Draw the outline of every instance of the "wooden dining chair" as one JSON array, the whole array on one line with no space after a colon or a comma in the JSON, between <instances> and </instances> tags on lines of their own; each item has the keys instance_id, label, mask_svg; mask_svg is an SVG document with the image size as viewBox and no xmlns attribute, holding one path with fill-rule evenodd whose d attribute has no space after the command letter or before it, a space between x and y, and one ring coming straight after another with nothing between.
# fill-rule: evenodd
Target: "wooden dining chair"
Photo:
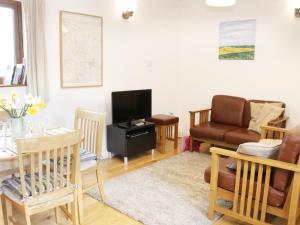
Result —
<instances>
[{"instance_id":1,"label":"wooden dining chair","mask_svg":"<svg viewBox=\"0 0 300 225\"><path fill-rule=\"evenodd\" d=\"M0 110L0 120L6 120L10 118L8 113L6 111Z\"/></svg>"},{"instance_id":2,"label":"wooden dining chair","mask_svg":"<svg viewBox=\"0 0 300 225\"><path fill-rule=\"evenodd\" d=\"M81 206L83 205L83 193L87 192L93 188L98 187L99 193L101 198L104 203L105 197L103 186L103 180L102 169L100 163L101 156L102 152L102 147L103 133L105 122L105 114L97 112L90 111L78 108L75 115L74 128L80 130L84 136L84 138L81 143L80 150L80 161L81 175L80 179L81 187L78 198L79 202L79 213L81 224L83 220L83 210Z\"/></svg>"},{"instance_id":3,"label":"wooden dining chair","mask_svg":"<svg viewBox=\"0 0 300 225\"><path fill-rule=\"evenodd\" d=\"M19 172L19 176L14 176L3 181L2 186L6 208L6 221L8 225L15 223L15 219L12 214L12 205L25 215L26 224L29 225L31 224L30 216L51 209L55 209L56 219L56 224L58 219L57 214L58 207L63 205L72 204L70 218L74 225L79 224L77 200L77 192L79 188L77 177L79 176L79 147L81 140L81 135L79 131L75 131L66 134L33 138L17 139L16 144L18 150ZM52 159L54 161L53 168L52 172L50 166ZM66 164L63 163L66 158ZM64 169L64 164L67 167Z\"/></svg>"}]
</instances>

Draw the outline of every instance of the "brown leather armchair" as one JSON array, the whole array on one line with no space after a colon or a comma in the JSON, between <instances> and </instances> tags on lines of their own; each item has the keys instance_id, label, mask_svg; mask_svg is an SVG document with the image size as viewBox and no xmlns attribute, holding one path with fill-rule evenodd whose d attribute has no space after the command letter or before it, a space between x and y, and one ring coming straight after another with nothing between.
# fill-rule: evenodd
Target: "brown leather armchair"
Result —
<instances>
[{"instance_id":1,"label":"brown leather armchair","mask_svg":"<svg viewBox=\"0 0 300 225\"><path fill-rule=\"evenodd\" d=\"M273 103L278 101L251 100L247 100L243 98L233 96L217 95L213 97L212 102L211 109L198 110L190 112L190 135L191 139L190 144L190 149L192 149L192 144L194 140L228 148L235 149L241 144L247 142L257 142L260 138L260 134L248 130L249 125L251 118L250 102L261 103ZM276 127L285 127L287 118L282 114L280 118L269 123L268 125ZM280 102L284 108L285 108L285 103Z\"/></svg>"},{"instance_id":2,"label":"brown leather armchair","mask_svg":"<svg viewBox=\"0 0 300 225\"><path fill-rule=\"evenodd\" d=\"M281 128L262 127L262 139L271 136L280 138L284 137L283 142L276 160L266 159L240 154L236 152L218 148L211 148L212 158L211 167L207 168L205 172L205 181L210 183L210 202L208 215L211 220L214 216L214 212L218 212L232 217L251 224L268 224L265 220L267 212L268 213L288 220L288 225L295 225L300 211L299 202L300 180L300 163L299 159L300 149L300 125L291 130L285 135L286 130ZM217 198L225 199L233 202L233 207L229 209L216 204ZM237 170L232 170L227 168L227 163L233 159L237 160Z\"/></svg>"}]
</instances>

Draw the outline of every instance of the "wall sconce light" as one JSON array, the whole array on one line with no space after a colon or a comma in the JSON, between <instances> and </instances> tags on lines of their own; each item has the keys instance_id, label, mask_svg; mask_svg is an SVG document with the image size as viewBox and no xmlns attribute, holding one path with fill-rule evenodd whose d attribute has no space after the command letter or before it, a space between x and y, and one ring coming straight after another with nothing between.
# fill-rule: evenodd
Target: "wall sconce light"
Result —
<instances>
[{"instance_id":1,"label":"wall sconce light","mask_svg":"<svg viewBox=\"0 0 300 225\"><path fill-rule=\"evenodd\" d=\"M135 12L136 12L137 8L137 0L118 0L118 6L119 12L124 20L127 20L132 17Z\"/></svg>"},{"instance_id":2,"label":"wall sconce light","mask_svg":"<svg viewBox=\"0 0 300 225\"><path fill-rule=\"evenodd\" d=\"M296 8L295 11L295 16L300 18L300 8Z\"/></svg>"},{"instance_id":3,"label":"wall sconce light","mask_svg":"<svg viewBox=\"0 0 300 225\"><path fill-rule=\"evenodd\" d=\"M123 19L127 20L128 19L133 16L134 12L132 11L124 11L122 14Z\"/></svg>"}]
</instances>

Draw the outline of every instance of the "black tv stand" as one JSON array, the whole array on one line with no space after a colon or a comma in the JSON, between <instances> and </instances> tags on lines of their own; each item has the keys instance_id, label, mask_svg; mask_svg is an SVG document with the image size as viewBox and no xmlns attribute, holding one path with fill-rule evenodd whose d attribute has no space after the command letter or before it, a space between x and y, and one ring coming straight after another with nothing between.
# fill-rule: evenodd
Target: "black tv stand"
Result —
<instances>
[{"instance_id":1,"label":"black tv stand","mask_svg":"<svg viewBox=\"0 0 300 225\"><path fill-rule=\"evenodd\" d=\"M124 157L124 162L126 165L128 161L128 157L150 150L154 150L156 147L156 138L155 125L150 122L146 122L142 125L136 125L130 122L124 122L126 123L113 124L107 126L107 147L109 152L114 154L120 156Z\"/></svg>"}]
</instances>

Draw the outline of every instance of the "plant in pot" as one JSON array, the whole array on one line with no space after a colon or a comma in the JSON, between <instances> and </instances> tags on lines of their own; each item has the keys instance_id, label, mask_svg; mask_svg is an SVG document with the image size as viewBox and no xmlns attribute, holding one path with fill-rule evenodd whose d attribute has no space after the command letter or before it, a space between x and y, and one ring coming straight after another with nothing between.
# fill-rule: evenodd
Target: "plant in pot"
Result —
<instances>
[{"instance_id":1,"label":"plant in pot","mask_svg":"<svg viewBox=\"0 0 300 225\"><path fill-rule=\"evenodd\" d=\"M14 138L20 138L24 137L26 132L26 128L24 119L26 115L30 115L32 116L36 115L36 114L38 110L46 108L46 104L41 100L41 97L34 97L30 94L29 93L26 97L25 95L25 101L21 103L19 98L16 92L12 92L12 94L8 96L0 96L0 109L1 109L8 113L9 117L10 117L11 123L12 134Z\"/></svg>"}]
</instances>

